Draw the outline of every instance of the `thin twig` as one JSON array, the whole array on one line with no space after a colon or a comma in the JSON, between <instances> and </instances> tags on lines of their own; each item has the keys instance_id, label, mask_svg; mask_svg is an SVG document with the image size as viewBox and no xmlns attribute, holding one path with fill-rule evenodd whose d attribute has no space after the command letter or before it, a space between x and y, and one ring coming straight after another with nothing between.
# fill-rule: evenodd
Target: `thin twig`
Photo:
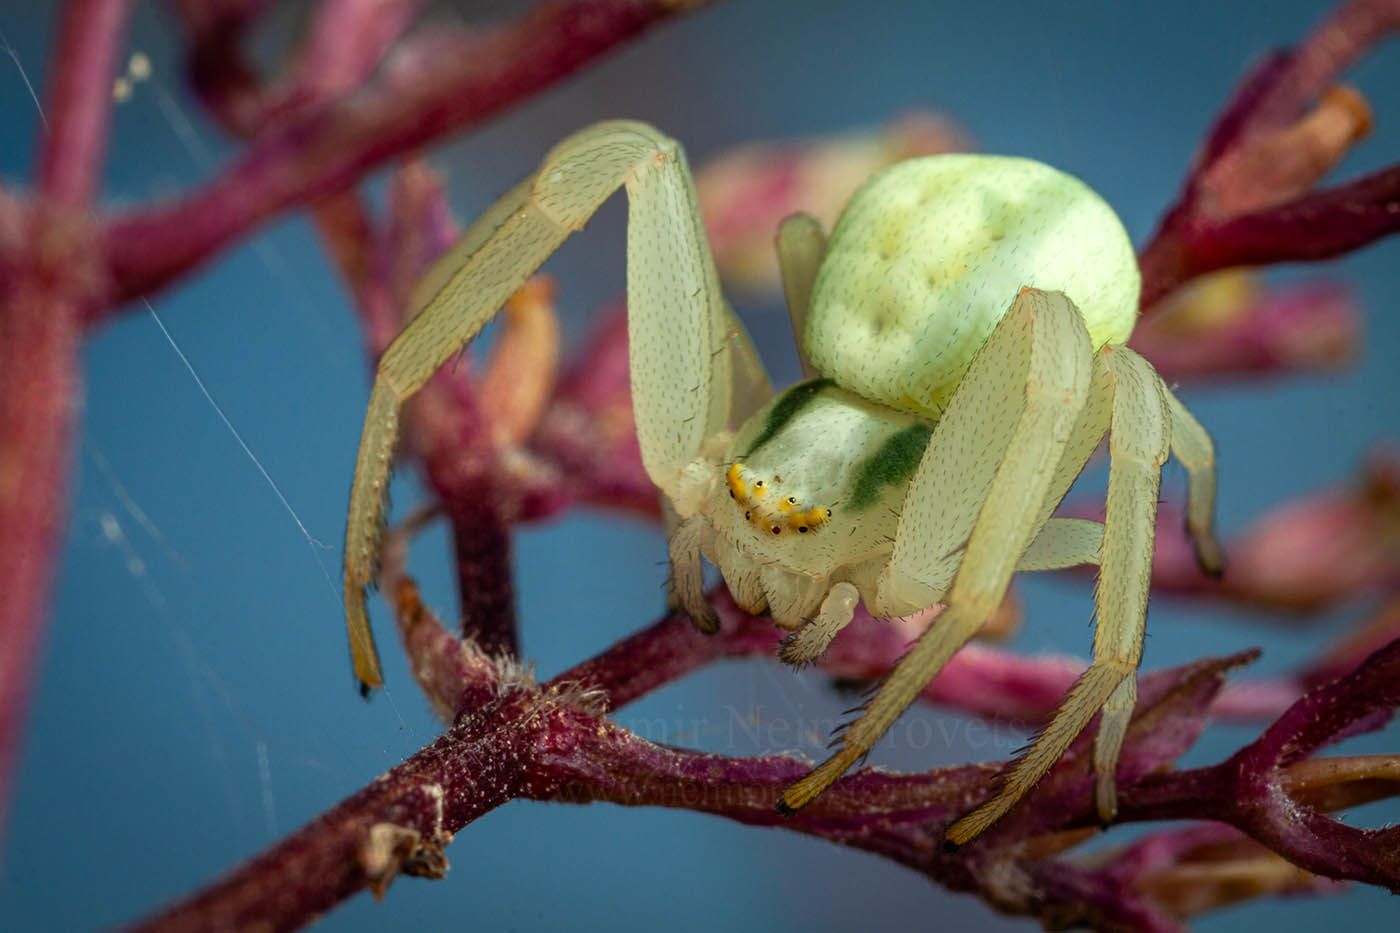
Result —
<instances>
[{"instance_id":1,"label":"thin twig","mask_svg":"<svg viewBox=\"0 0 1400 933\"><path fill-rule=\"evenodd\" d=\"M112 304L98 313L109 314L116 304L154 291L283 211L342 189L385 161L476 125L571 74L648 29L699 4L658 0L547 0L517 22L482 33L423 35L402 44L381 82L258 137L246 153L215 180L173 204L122 216L110 223L104 237L113 287Z\"/></svg>"}]
</instances>

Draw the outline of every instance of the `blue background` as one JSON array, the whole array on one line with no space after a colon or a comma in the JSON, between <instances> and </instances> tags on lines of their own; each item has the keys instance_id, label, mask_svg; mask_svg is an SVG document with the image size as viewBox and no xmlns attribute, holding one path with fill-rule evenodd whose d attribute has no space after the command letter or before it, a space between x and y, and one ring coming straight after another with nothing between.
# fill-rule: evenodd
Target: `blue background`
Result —
<instances>
[{"instance_id":1,"label":"blue background","mask_svg":"<svg viewBox=\"0 0 1400 933\"><path fill-rule=\"evenodd\" d=\"M277 223L154 301L176 340L317 542L309 543L191 379L148 313L139 308L90 338L85 351L87 383L62 567L0 875L0 927L81 930L133 919L261 849L426 743L438 730L395 650L388 651L389 691L367 706L350 689L335 580L349 477L367 392L366 369L345 297L305 221ZM1313 3L729 3L653 35L469 138L434 151L460 216L470 217L528 169L564 133L606 116L651 120L687 144L693 161L741 141L877 125L906 107L938 107L961 121L984 149L1038 157L1081 176L1116 206L1139 243L1174 192L1203 129L1249 61L1268 47L1298 39L1325 10ZM360 896L323 923L333 930L383 927L777 929L1016 923L872 857L804 838L682 812L517 803L490 814L458 836L445 882L398 881L382 905ZM1368 310L1365 356L1346 374L1188 393L1188 401L1221 441L1221 524L1236 530L1278 501L1351 476L1369 449L1400 425L1394 355L1400 346L1398 245L1390 242L1312 274L1352 282ZM662 536L654 526L579 513L517 535L517 578L525 652L549 676L654 618L660 606ZM233 152L181 87L177 46L158 5L139 4L129 45L151 56L155 77L116 111L105 189L110 207L167 196L207 176ZM718 665L629 707L619 718L653 738L742 754L794 741L748 729L832 719L846 703L818 678L759 661ZM1362 610L1353 608L1313 630L1274 628L1215 606L1155 602L1145 663L1150 669L1261 643L1268 649L1255 674L1298 664ZM553 261L570 339L622 284L622 211L616 203ZM1400 921L1396 901L1375 890L1335 898L1280 901L1210 915L1201 929L1272 929ZM968 729L965 719L925 709L903 741L885 743L871 761L910 768L1010 755L1020 736ZM1019 648L1086 652L1089 585L1053 578L1022 583L1029 609ZM1376 106L1378 131L1341 169L1349 175L1400 157L1400 49L1387 48L1351 74ZM29 178L37 115L16 63L0 56L0 169L9 185ZM46 66L54 9L7 4L0 14L4 41L37 85ZM795 374L785 323L776 305L741 304L778 378ZM422 539L412 561L432 604L453 611L441 531ZM1214 729L1188 760L1215 761L1256 730ZM481 15L460 5L431 15L473 21ZM1395 748L1396 728L1355 748ZM1396 812L1372 807L1352 819L1372 825ZM401 479L398 514L421 494ZM1180 497L1181 475L1172 472L1166 496Z\"/></svg>"}]
</instances>

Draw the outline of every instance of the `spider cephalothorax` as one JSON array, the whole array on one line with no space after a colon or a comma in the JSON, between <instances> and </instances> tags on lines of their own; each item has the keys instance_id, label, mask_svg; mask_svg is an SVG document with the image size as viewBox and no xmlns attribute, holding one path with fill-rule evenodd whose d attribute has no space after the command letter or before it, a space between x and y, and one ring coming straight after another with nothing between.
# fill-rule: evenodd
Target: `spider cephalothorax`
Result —
<instances>
[{"instance_id":1,"label":"spider cephalothorax","mask_svg":"<svg viewBox=\"0 0 1400 933\"><path fill-rule=\"evenodd\" d=\"M1211 534L1215 458L1209 437L1144 360L1123 346L1136 318L1140 277L1130 242L1112 210L1080 181L1039 163L1003 156L943 155L901 163L875 176L851 199L828 240L815 220L802 214L785 221L776 240L798 349L809 379L774 397L745 332L720 295L682 151L644 123L601 123L561 142L538 170L488 211L423 281L420 314L383 356L372 394L353 485L346 547L346 604L356 673L367 686L381 682L365 609L399 404L478 331L518 286L616 189L625 185L631 204L628 243L629 348L634 412L645 467L668 504L673 599L705 630L718 623L703 594L702 555L717 567L739 605L792 630L780 653L800 664L818 657L862 603L876 616L906 615L942 603L944 611L901 660L825 761L784 793L777 806L787 812L807 804L857 762L1001 602L1014 571L1099 564L1094 662L992 797L946 831L950 843L976 837L1026 793L1101 710L1095 748L1096 800L1105 821L1115 815L1114 770L1136 694L1161 466L1174 453L1190 473L1188 525L1204 567L1218 571L1220 553ZM1105 434L1112 439L1105 522L1052 518L1052 513Z\"/></svg>"}]
</instances>

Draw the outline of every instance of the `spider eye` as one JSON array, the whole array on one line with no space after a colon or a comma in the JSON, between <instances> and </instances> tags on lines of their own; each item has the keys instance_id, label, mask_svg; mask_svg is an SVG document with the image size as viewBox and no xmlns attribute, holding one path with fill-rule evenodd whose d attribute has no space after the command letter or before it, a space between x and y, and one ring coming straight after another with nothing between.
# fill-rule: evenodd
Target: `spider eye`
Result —
<instances>
[{"instance_id":1,"label":"spider eye","mask_svg":"<svg viewBox=\"0 0 1400 933\"><path fill-rule=\"evenodd\" d=\"M804 534L808 533L809 529L807 526L798 526L797 530L800 534Z\"/></svg>"},{"instance_id":2,"label":"spider eye","mask_svg":"<svg viewBox=\"0 0 1400 933\"><path fill-rule=\"evenodd\" d=\"M760 480L759 480L755 482L755 486L758 487L763 487L764 485L764 481Z\"/></svg>"},{"instance_id":3,"label":"spider eye","mask_svg":"<svg viewBox=\"0 0 1400 933\"><path fill-rule=\"evenodd\" d=\"M778 536L781 532L781 527L776 525L771 527L771 533Z\"/></svg>"},{"instance_id":4,"label":"spider eye","mask_svg":"<svg viewBox=\"0 0 1400 933\"><path fill-rule=\"evenodd\" d=\"M750 511L746 511L744 515L746 521L751 519L751 513Z\"/></svg>"},{"instance_id":5,"label":"spider eye","mask_svg":"<svg viewBox=\"0 0 1400 933\"><path fill-rule=\"evenodd\" d=\"M797 500L795 496L791 496L786 500L791 504L797 504Z\"/></svg>"}]
</instances>

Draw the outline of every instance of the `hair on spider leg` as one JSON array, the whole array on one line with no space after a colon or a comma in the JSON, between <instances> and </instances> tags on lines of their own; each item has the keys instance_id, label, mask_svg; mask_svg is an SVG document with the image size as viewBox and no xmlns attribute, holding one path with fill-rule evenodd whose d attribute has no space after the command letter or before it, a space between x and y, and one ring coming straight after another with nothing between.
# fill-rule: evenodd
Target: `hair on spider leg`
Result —
<instances>
[{"instance_id":1,"label":"hair on spider leg","mask_svg":"<svg viewBox=\"0 0 1400 933\"><path fill-rule=\"evenodd\" d=\"M857 719L851 719L840 723L833 727L829 740L825 747L828 750L833 750L843 745L845 734Z\"/></svg>"},{"instance_id":2,"label":"hair on spider leg","mask_svg":"<svg viewBox=\"0 0 1400 933\"><path fill-rule=\"evenodd\" d=\"M390 489L392 478L392 472L385 479L381 493L381 501L375 534L375 540L380 542L384 540L389 530L389 516L391 509ZM372 547L369 579L367 585L371 591L378 592L382 565L382 547Z\"/></svg>"},{"instance_id":3,"label":"hair on spider leg","mask_svg":"<svg viewBox=\"0 0 1400 933\"><path fill-rule=\"evenodd\" d=\"M780 640L777 653L779 660L787 665L795 671L802 671L811 666L825 656L825 650L821 655L800 657L793 658L789 656L792 651L796 650L801 627L790 632ZM803 620L802 626L809 624L811 619Z\"/></svg>"},{"instance_id":4,"label":"hair on spider leg","mask_svg":"<svg viewBox=\"0 0 1400 933\"><path fill-rule=\"evenodd\" d=\"M885 678L883 677L873 682L868 681L861 684L862 689L857 695L860 701L856 704L843 710L840 715L845 716L853 716L859 718L867 709L883 685ZM848 721L841 724L838 728L844 729L850 726L852 722Z\"/></svg>"}]
</instances>

